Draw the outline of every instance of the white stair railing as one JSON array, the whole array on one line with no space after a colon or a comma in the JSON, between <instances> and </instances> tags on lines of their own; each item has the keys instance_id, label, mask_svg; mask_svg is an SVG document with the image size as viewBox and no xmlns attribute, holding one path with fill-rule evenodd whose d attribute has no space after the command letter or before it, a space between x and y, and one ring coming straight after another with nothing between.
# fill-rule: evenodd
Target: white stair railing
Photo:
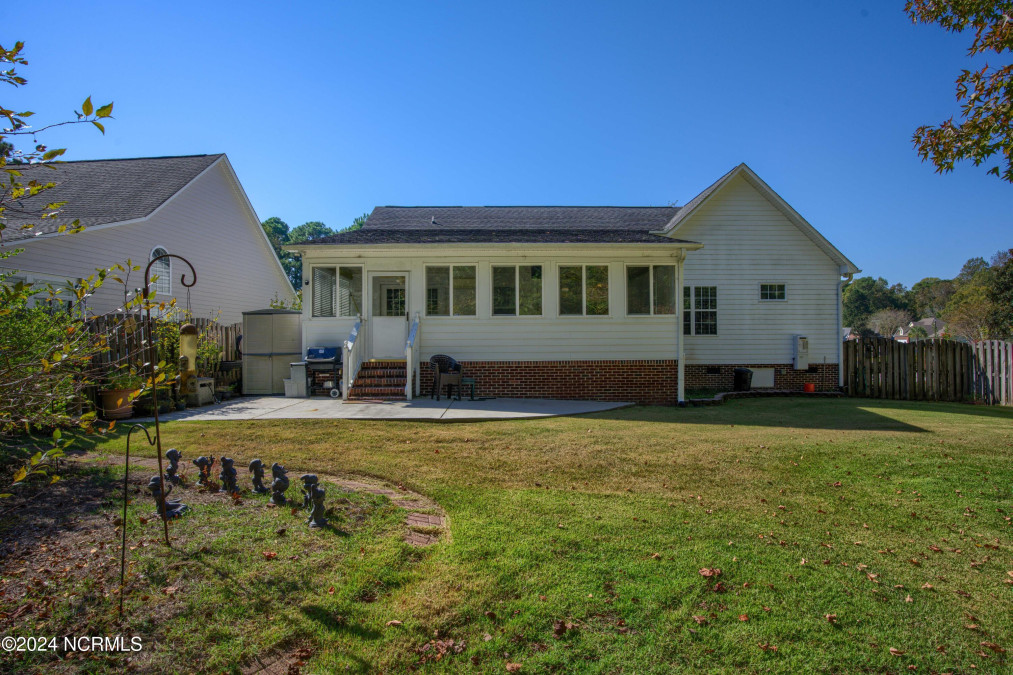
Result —
<instances>
[{"instance_id":1,"label":"white stair railing","mask_svg":"<svg viewBox=\"0 0 1013 675\"><path fill-rule=\"evenodd\" d=\"M350 389L356 378L362 363L360 346L358 338L361 327L361 316L356 321L348 339L343 344L342 367L343 380L342 395L342 400L347 400L349 395Z\"/></svg>"},{"instance_id":2,"label":"white stair railing","mask_svg":"<svg viewBox=\"0 0 1013 675\"><path fill-rule=\"evenodd\" d=\"M416 367L416 345L421 343L419 342L420 330L420 316L417 311L411 325L406 344L405 352L406 362L406 373L405 396L408 401L412 400L413 396L413 380ZM416 381L414 387L414 394L418 396L419 392L420 383Z\"/></svg>"}]
</instances>

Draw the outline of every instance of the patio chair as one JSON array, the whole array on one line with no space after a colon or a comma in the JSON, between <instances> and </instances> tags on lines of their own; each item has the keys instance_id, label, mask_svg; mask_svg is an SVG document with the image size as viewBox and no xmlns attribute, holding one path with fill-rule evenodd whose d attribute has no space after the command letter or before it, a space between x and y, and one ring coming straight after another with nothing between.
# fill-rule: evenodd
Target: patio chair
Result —
<instances>
[{"instance_id":1,"label":"patio chair","mask_svg":"<svg viewBox=\"0 0 1013 675\"><path fill-rule=\"evenodd\" d=\"M451 398L452 387L456 385L457 389L457 400L461 400L461 389L462 367L456 360L447 355L437 354L430 358L429 363L433 373L433 381L431 393L431 398L435 397L438 402L442 388L447 386L447 397Z\"/></svg>"}]
</instances>

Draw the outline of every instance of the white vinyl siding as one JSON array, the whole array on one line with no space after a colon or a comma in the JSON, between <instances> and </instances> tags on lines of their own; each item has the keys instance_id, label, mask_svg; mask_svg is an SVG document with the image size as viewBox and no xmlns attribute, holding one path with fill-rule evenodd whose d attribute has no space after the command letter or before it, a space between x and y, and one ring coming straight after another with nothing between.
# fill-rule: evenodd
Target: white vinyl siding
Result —
<instances>
[{"instance_id":1,"label":"white vinyl siding","mask_svg":"<svg viewBox=\"0 0 1013 675\"><path fill-rule=\"evenodd\" d=\"M95 270L130 260L143 270L131 273L128 281L131 293L143 286L143 271L153 247L162 247L189 260L197 274L196 284L190 290L190 302L195 316L203 318L218 316L221 322L229 324L242 321L242 312L268 308L274 298L289 302L295 297L263 233L255 213L250 210L222 160L168 201L146 221L110 227L95 226L78 233L17 242L17 247L25 250L16 257L0 262L0 266L14 266L25 274L54 276L75 279L95 274ZM108 279L86 302L90 312L103 313L123 305L123 286ZM189 268L180 259L172 258L170 277L177 301L184 303L185 291L178 283L182 275L190 276Z\"/></svg>"},{"instance_id":2,"label":"white vinyl siding","mask_svg":"<svg viewBox=\"0 0 1013 675\"><path fill-rule=\"evenodd\" d=\"M687 364L787 364L792 362L792 335L801 334L810 337L810 363L836 363L840 336L837 320L837 283L840 279L838 264L832 260L748 182L740 176L729 182L710 202L702 206L673 236L703 243L705 249L687 253L684 274L684 286L717 285L719 289L719 314L718 337L686 336ZM760 283L784 283L791 300L776 302L758 302Z\"/></svg>"}]
</instances>

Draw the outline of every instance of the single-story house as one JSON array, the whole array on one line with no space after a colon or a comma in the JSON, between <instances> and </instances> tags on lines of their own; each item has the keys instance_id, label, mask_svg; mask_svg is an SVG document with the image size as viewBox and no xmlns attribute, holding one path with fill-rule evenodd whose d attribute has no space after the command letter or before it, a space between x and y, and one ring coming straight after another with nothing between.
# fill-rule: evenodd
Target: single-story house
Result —
<instances>
[{"instance_id":1,"label":"single-story house","mask_svg":"<svg viewBox=\"0 0 1013 675\"><path fill-rule=\"evenodd\" d=\"M375 207L361 229L289 247L301 255L304 268L303 346L344 346L348 365L345 396L364 398L411 396L429 392L429 356L446 353L460 362L481 396L622 400L665 405L686 400L686 388L731 389L735 367L754 369L753 386L798 390L811 381L821 391L840 386L841 338L841 284L860 270L745 165L741 163L682 207Z\"/></svg>"},{"instance_id":2,"label":"single-story house","mask_svg":"<svg viewBox=\"0 0 1013 675\"><path fill-rule=\"evenodd\" d=\"M946 322L935 317L928 317L915 321L911 321L905 326L901 326L893 333L893 339L899 342L907 342L911 341L910 332L916 327L920 327L925 330L926 334L925 339L938 339L944 337L946 326Z\"/></svg>"},{"instance_id":3,"label":"single-story house","mask_svg":"<svg viewBox=\"0 0 1013 675\"><path fill-rule=\"evenodd\" d=\"M130 260L142 269L131 273L127 289L131 296L143 287L143 270L150 260L166 252L183 256L193 264L198 278L189 295L195 317L218 318L225 325L241 321L243 311L265 308L275 299L291 303L296 295L226 154L60 162L56 164L11 166L21 172L20 181L54 182L55 186L29 198L14 201L5 212L4 249L23 249L18 255L0 261L0 270L16 272L11 279L59 285L95 274L95 270ZM152 268L154 299L162 302L175 298L180 306L185 306L186 292L179 279L190 271L176 258L157 262ZM124 286L108 281L86 300L88 312L102 314L124 305ZM66 202L56 218L41 220L36 216L51 202ZM78 233L60 232L61 226L69 226L75 219L86 228Z\"/></svg>"}]
</instances>

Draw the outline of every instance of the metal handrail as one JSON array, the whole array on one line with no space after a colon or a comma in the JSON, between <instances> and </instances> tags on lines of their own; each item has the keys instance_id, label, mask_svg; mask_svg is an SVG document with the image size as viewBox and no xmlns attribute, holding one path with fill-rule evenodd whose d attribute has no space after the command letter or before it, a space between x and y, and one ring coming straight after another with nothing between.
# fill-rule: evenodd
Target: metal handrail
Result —
<instances>
[{"instance_id":1,"label":"metal handrail","mask_svg":"<svg viewBox=\"0 0 1013 675\"><path fill-rule=\"evenodd\" d=\"M347 401L350 389L356 378L362 362L358 341L357 339L361 328L362 319L359 315L349 335L348 339L344 341L343 345L342 364L343 384L342 391L342 399Z\"/></svg>"},{"instance_id":2,"label":"metal handrail","mask_svg":"<svg viewBox=\"0 0 1013 675\"><path fill-rule=\"evenodd\" d=\"M406 373L405 396L408 401L412 400L413 396L413 384L415 369L415 345L419 338L420 326L420 314L416 311L414 320L411 325L406 343L405 351L406 363ZM414 394L418 396L420 388L420 382L416 380L414 383Z\"/></svg>"}]
</instances>

